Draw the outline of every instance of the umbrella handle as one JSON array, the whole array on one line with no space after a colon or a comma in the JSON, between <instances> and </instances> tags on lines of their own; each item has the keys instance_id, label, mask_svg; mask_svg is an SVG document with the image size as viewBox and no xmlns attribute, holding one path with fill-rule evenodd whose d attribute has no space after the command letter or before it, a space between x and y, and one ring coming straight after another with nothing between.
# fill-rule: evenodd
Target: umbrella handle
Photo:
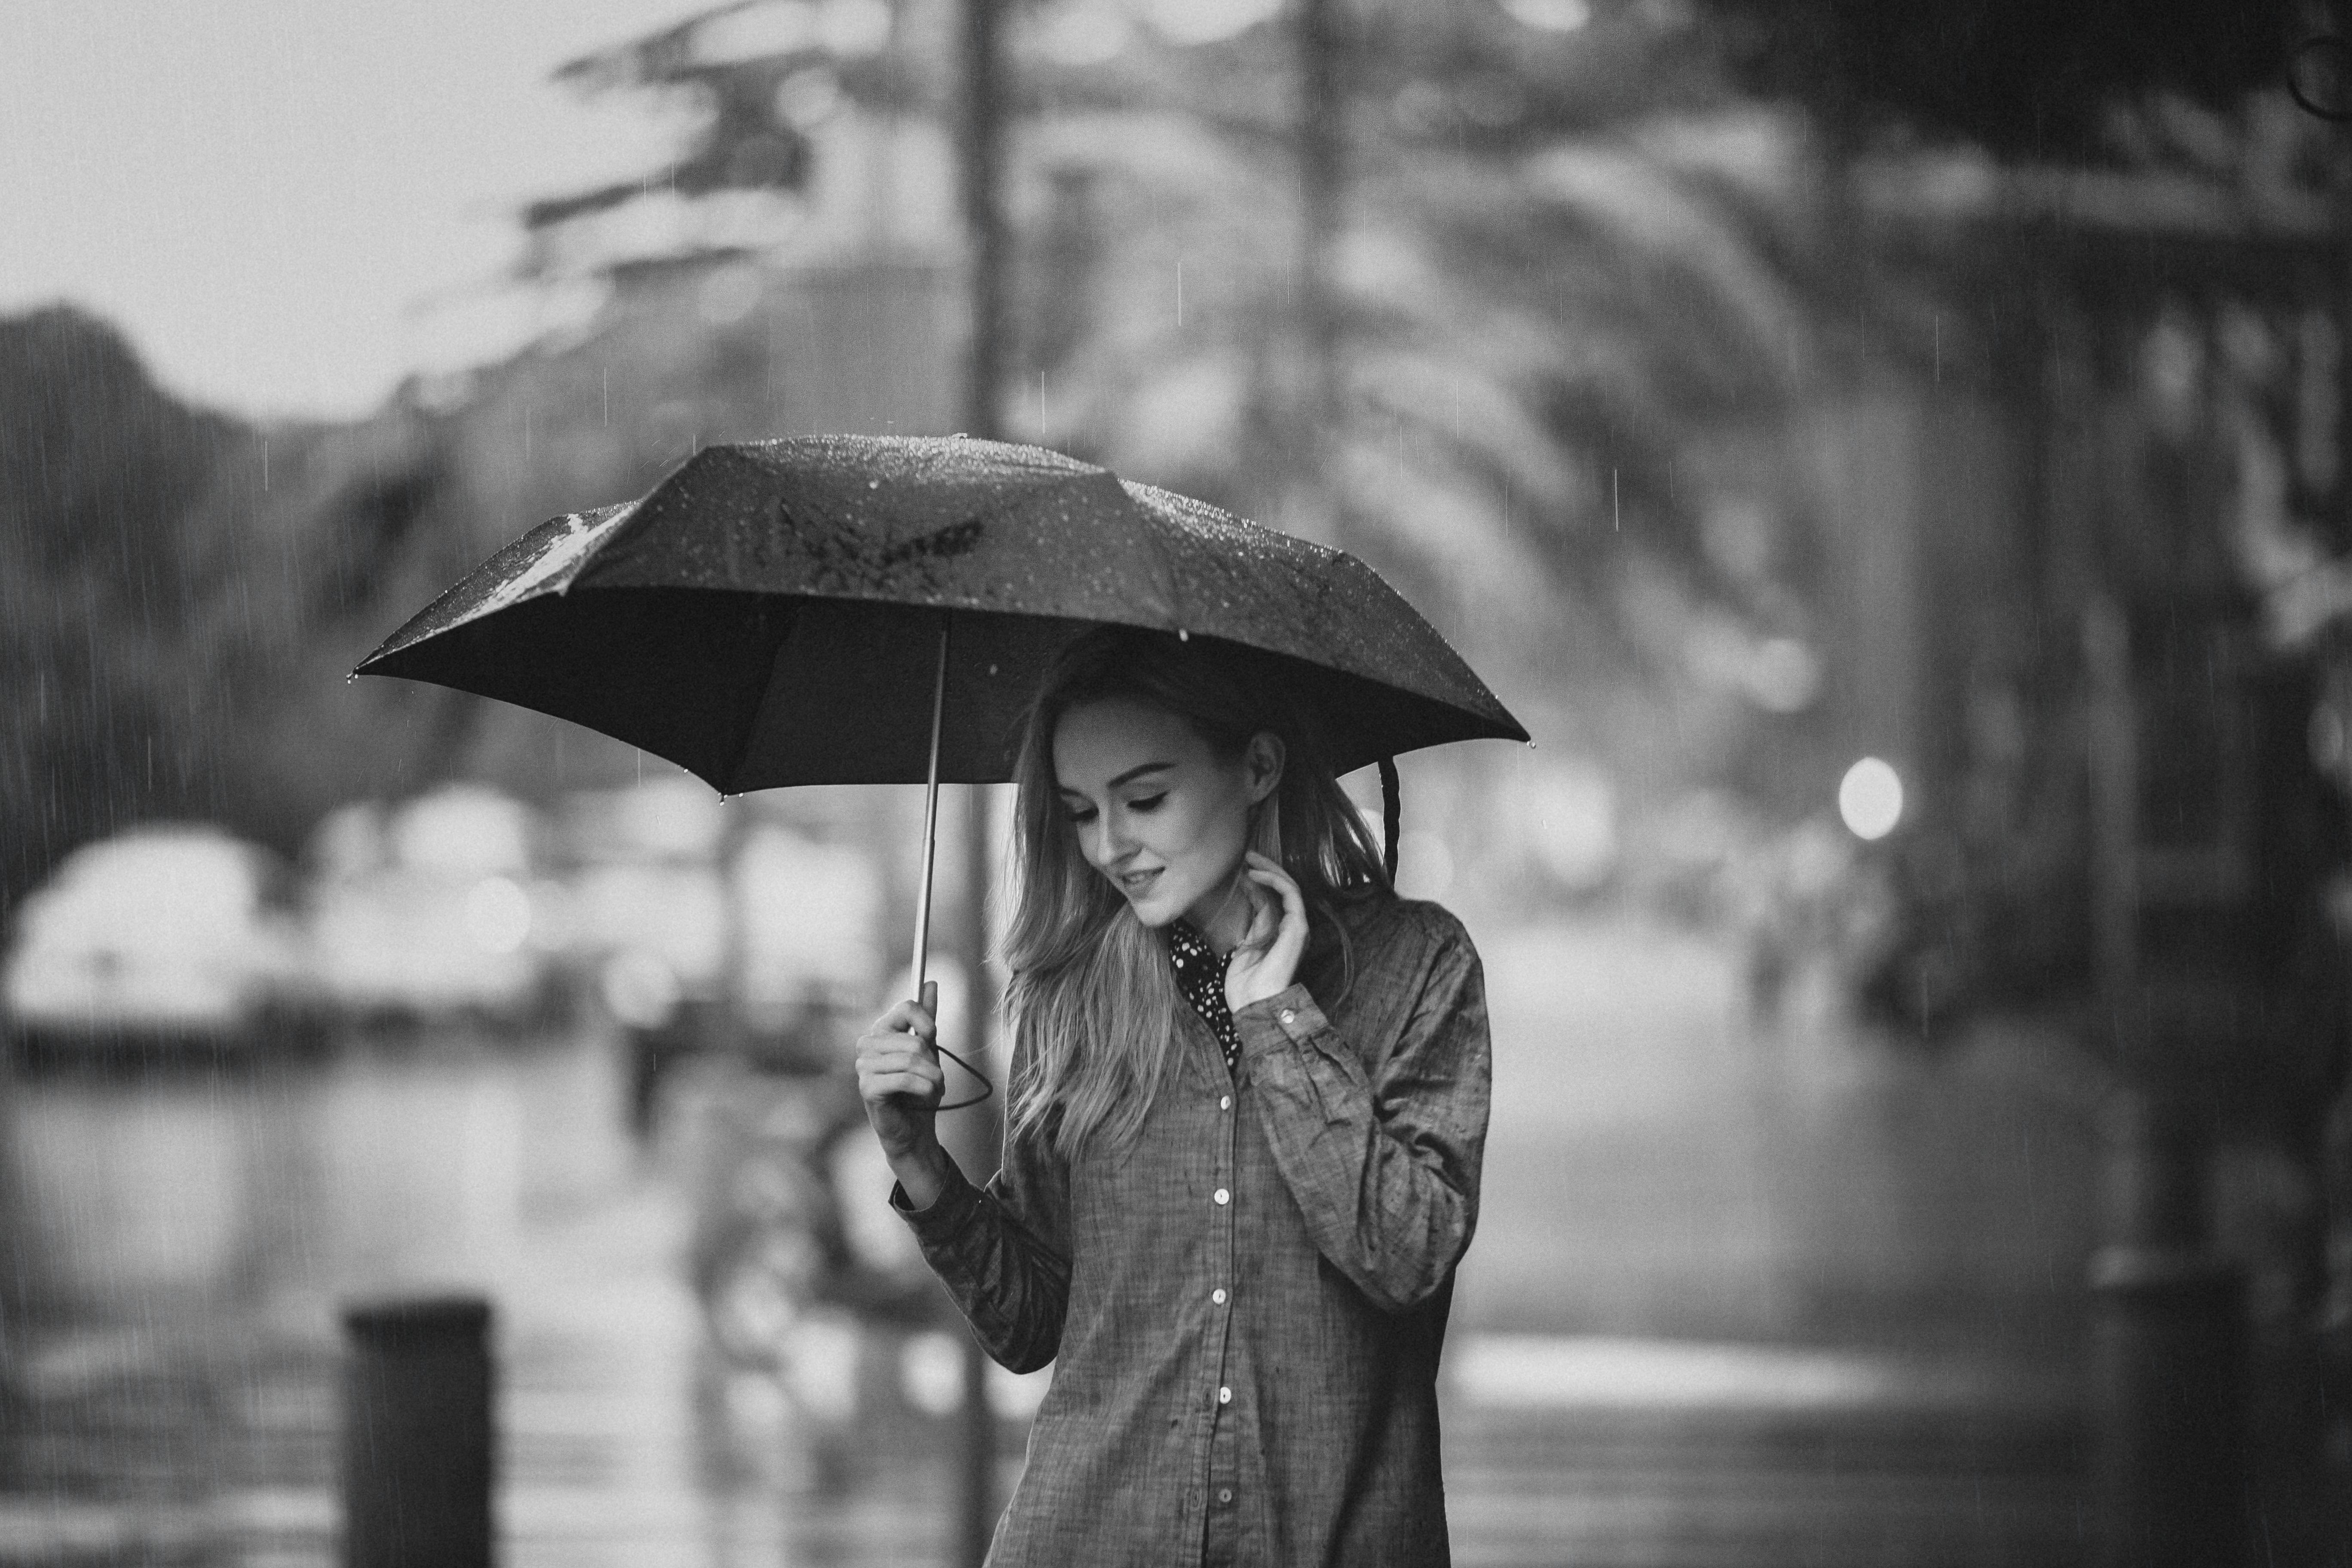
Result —
<instances>
[{"instance_id":1,"label":"umbrella handle","mask_svg":"<svg viewBox=\"0 0 2352 1568\"><path fill-rule=\"evenodd\" d=\"M912 957L913 989L917 998L923 994L933 893L941 740L951 616L942 615L936 662L925 801L922 866ZM993 1086L971 1064L935 1040L934 1049L980 1080L981 1093L936 1107L940 1111L959 1109L988 1100Z\"/></svg>"}]
</instances>

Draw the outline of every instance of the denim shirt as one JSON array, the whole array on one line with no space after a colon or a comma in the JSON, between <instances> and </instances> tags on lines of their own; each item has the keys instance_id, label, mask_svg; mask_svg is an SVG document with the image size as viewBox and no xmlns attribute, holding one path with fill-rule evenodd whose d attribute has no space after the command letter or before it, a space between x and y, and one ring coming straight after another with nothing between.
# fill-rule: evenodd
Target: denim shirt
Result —
<instances>
[{"instance_id":1,"label":"denim shirt","mask_svg":"<svg viewBox=\"0 0 2352 1568\"><path fill-rule=\"evenodd\" d=\"M1342 994L1338 943L1316 931L1297 984L1236 1012L1242 1061L1230 1077L1212 1031L1189 1005L1181 1009L1181 1057L1131 1145L1063 1159L1041 1138L1007 1139L999 1173L977 1189L958 1172L929 1208L905 1213L926 1256L991 1355L1014 1372L1056 1364L1032 1428L1025 1471L998 1526L991 1564L1430 1566L1448 1562L1435 1387L1454 1270L1473 1234L1490 1090L1487 1023L1479 959L1460 923L1441 907L1381 896L1342 910L1353 948L1352 982Z\"/></svg>"}]
</instances>

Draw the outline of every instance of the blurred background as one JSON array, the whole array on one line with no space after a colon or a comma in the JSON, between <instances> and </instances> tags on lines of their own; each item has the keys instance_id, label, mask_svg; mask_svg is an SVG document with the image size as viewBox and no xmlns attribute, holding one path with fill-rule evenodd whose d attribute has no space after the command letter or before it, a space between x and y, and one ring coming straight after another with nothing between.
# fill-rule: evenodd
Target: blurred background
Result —
<instances>
[{"instance_id":1,"label":"blurred background","mask_svg":"<svg viewBox=\"0 0 2352 1568\"><path fill-rule=\"evenodd\" d=\"M722 801L669 763L522 710L346 671L442 586L542 518L634 496L707 443L819 432L997 433L1056 447L1363 555L1415 601L1538 737L1403 758L1402 884L1460 912L1486 955L1497 1072L1482 1226L1462 1273L1444 1384L1452 1532L1465 1564L2352 1563L2352 1123L2344 977L2352 929L2352 20L2342 4L2044 7L2016 0L864 0L97 9L36 1L0 21L0 1005L8 1046L0 1175L0 1563L314 1563L336 1558L342 1305L457 1289L493 1301L501 1539L514 1563L962 1562L971 1447L1001 1502L1045 1377L992 1377L970 1418L961 1331L909 1248L845 1073L853 1037L898 994L919 866L919 791L805 789ZM947 818L943 900L1002 852L1003 802ZM975 1040L976 941L951 928L947 1032ZM2129 1556L2115 1540L2160 1519L2191 1531Z\"/></svg>"}]
</instances>

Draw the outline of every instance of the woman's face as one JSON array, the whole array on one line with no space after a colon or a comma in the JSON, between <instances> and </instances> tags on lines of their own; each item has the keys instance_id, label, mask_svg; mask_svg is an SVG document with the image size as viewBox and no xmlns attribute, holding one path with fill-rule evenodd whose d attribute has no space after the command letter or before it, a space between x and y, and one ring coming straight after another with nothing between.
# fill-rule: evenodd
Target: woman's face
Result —
<instances>
[{"instance_id":1,"label":"woman's face","mask_svg":"<svg viewBox=\"0 0 2352 1568\"><path fill-rule=\"evenodd\" d=\"M1053 763L1061 807L1074 826L1081 852L1128 900L1144 926L1157 928L1185 915L1204 931L1220 913L1246 847L1250 807L1272 793L1280 777L1282 747L1271 733L1259 734L1236 759L1222 759L1188 721L1149 703L1121 697L1075 706L1065 713L1054 732Z\"/></svg>"}]
</instances>

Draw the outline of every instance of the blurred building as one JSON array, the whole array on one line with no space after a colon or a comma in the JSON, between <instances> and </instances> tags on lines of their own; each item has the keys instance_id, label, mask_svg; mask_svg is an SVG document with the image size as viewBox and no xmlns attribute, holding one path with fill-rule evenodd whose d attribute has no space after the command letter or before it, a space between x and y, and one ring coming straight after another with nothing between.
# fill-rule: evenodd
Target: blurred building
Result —
<instances>
[{"instance_id":1,"label":"blurred building","mask_svg":"<svg viewBox=\"0 0 2352 1568\"><path fill-rule=\"evenodd\" d=\"M2223 1246L2251 1266L2257 1344L2290 1363L2352 1326L2352 1097L2347 1097L2345 670L2352 651L2352 239L2327 204L2283 190L2151 174L2010 168L1923 159L1861 170L1855 186L1875 257L1934 280L1934 359L1892 368L1822 413L1810 437L1832 577L1832 703L1844 754L1885 758L1902 778L1906 820L1885 854L1903 907L1902 931L1875 978L1878 1001L1930 1037L1967 1008L2027 1003L2061 1009L2122 1084L2199 1116L2219 1142L2210 1196Z\"/></svg>"}]
</instances>

